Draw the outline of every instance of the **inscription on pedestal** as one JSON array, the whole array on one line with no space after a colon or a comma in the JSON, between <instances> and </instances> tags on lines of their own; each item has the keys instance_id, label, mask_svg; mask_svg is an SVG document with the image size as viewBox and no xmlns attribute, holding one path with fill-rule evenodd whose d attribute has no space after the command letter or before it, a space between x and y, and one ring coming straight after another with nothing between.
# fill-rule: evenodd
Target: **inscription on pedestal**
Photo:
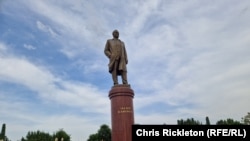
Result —
<instances>
[{"instance_id":1,"label":"inscription on pedestal","mask_svg":"<svg viewBox=\"0 0 250 141\"><path fill-rule=\"evenodd\" d=\"M132 113L133 112L131 107L129 106L122 106L124 107L120 107L118 111L117 110L118 114L125 113Z\"/></svg>"}]
</instances>

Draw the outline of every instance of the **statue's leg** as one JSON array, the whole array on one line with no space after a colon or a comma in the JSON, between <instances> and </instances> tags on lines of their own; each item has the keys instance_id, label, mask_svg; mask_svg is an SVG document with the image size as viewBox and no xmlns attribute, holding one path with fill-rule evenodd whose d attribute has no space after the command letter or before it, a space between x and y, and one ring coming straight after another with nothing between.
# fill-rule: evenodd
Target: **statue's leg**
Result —
<instances>
[{"instance_id":1,"label":"statue's leg","mask_svg":"<svg viewBox=\"0 0 250 141\"><path fill-rule=\"evenodd\" d=\"M115 61L114 66L112 72L112 78L115 86L116 85L118 84L118 80L117 71L118 61Z\"/></svg>"},{"instance_id":2,"label":"statue's leg","mask_svg":"<svg viewBox=\"0 0 250 141\"><path fill-rule=\"evenodd\" d=\"M123 84L128 84L127 79L127 71L122 71L121 75Z\"/></svg>"}]
</instances>

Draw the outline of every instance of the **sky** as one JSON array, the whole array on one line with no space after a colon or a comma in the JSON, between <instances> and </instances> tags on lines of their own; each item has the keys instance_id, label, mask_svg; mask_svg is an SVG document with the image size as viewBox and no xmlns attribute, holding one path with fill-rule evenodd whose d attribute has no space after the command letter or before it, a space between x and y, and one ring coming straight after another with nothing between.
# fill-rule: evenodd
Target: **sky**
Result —
<instances>
[{"instance_id":1,"label":"sky","mask_svg":"<svg viewBox=\"0 0 250 141\"><path fill-rule=\"evenodd\" d=\"M250 0L244 0L163 0L125 0L121 1L113 0L35 0L0 0L0 125L6 123L6 134L9 139L16 141L26 136L28 131L43 131L52 134L61 128L68 133L73 141L86 141L90 134L95 134L102 124L106 124L111 128L111 118L110 101L108 94L113 85L111 75L108 71L108 59L104 54L104 49L107 39L112 39L112 30L117 29L120 33L120 38L125 44L128 57L128 81L135 94L133 101L135 124L177 124L177 120L191 118L205 123L205 116L209 117L211 123L215 124L218 120L230 118L239 121L249 112L250 86Z\"/></svg>"}]
</instances>

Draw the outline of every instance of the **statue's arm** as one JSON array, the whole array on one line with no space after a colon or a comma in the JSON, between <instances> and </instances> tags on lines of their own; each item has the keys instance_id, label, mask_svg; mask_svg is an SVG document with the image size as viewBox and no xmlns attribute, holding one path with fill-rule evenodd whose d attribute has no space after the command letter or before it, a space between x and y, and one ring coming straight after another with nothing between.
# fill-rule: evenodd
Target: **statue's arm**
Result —
<instances>
[{"instance_id":1,"label":"statue's arm","mask_svg":"<svg viewBox=\"0 0 250 141\"><path fill-rule=\"evenodd\" d=\"M109 45L109 41L107 40L104 51L104 53L109 59L111 56L110 48Z\"/></svg>"}]
</instances>

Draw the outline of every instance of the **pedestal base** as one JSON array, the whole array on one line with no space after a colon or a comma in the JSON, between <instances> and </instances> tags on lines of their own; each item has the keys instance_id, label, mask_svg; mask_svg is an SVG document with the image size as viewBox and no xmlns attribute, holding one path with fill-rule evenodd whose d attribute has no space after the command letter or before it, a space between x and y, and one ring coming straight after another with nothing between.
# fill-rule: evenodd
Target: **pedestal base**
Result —
<instances>
[{"instance_id":1,"label":"pedestal base","mask_svg":"<svg viewBox=\"0 0 250 141\"><path fill-rule=\"evenodd\" d=\"M134 93L132 89L131 90L130 85L116 85L114 86L113 86L109 93L109 97L111 101L111 112L112 130L111 134L112 138L112 141L132 141L132 125L134 124L134 120L133 101Z\"/></svg>"}]
</instances>

